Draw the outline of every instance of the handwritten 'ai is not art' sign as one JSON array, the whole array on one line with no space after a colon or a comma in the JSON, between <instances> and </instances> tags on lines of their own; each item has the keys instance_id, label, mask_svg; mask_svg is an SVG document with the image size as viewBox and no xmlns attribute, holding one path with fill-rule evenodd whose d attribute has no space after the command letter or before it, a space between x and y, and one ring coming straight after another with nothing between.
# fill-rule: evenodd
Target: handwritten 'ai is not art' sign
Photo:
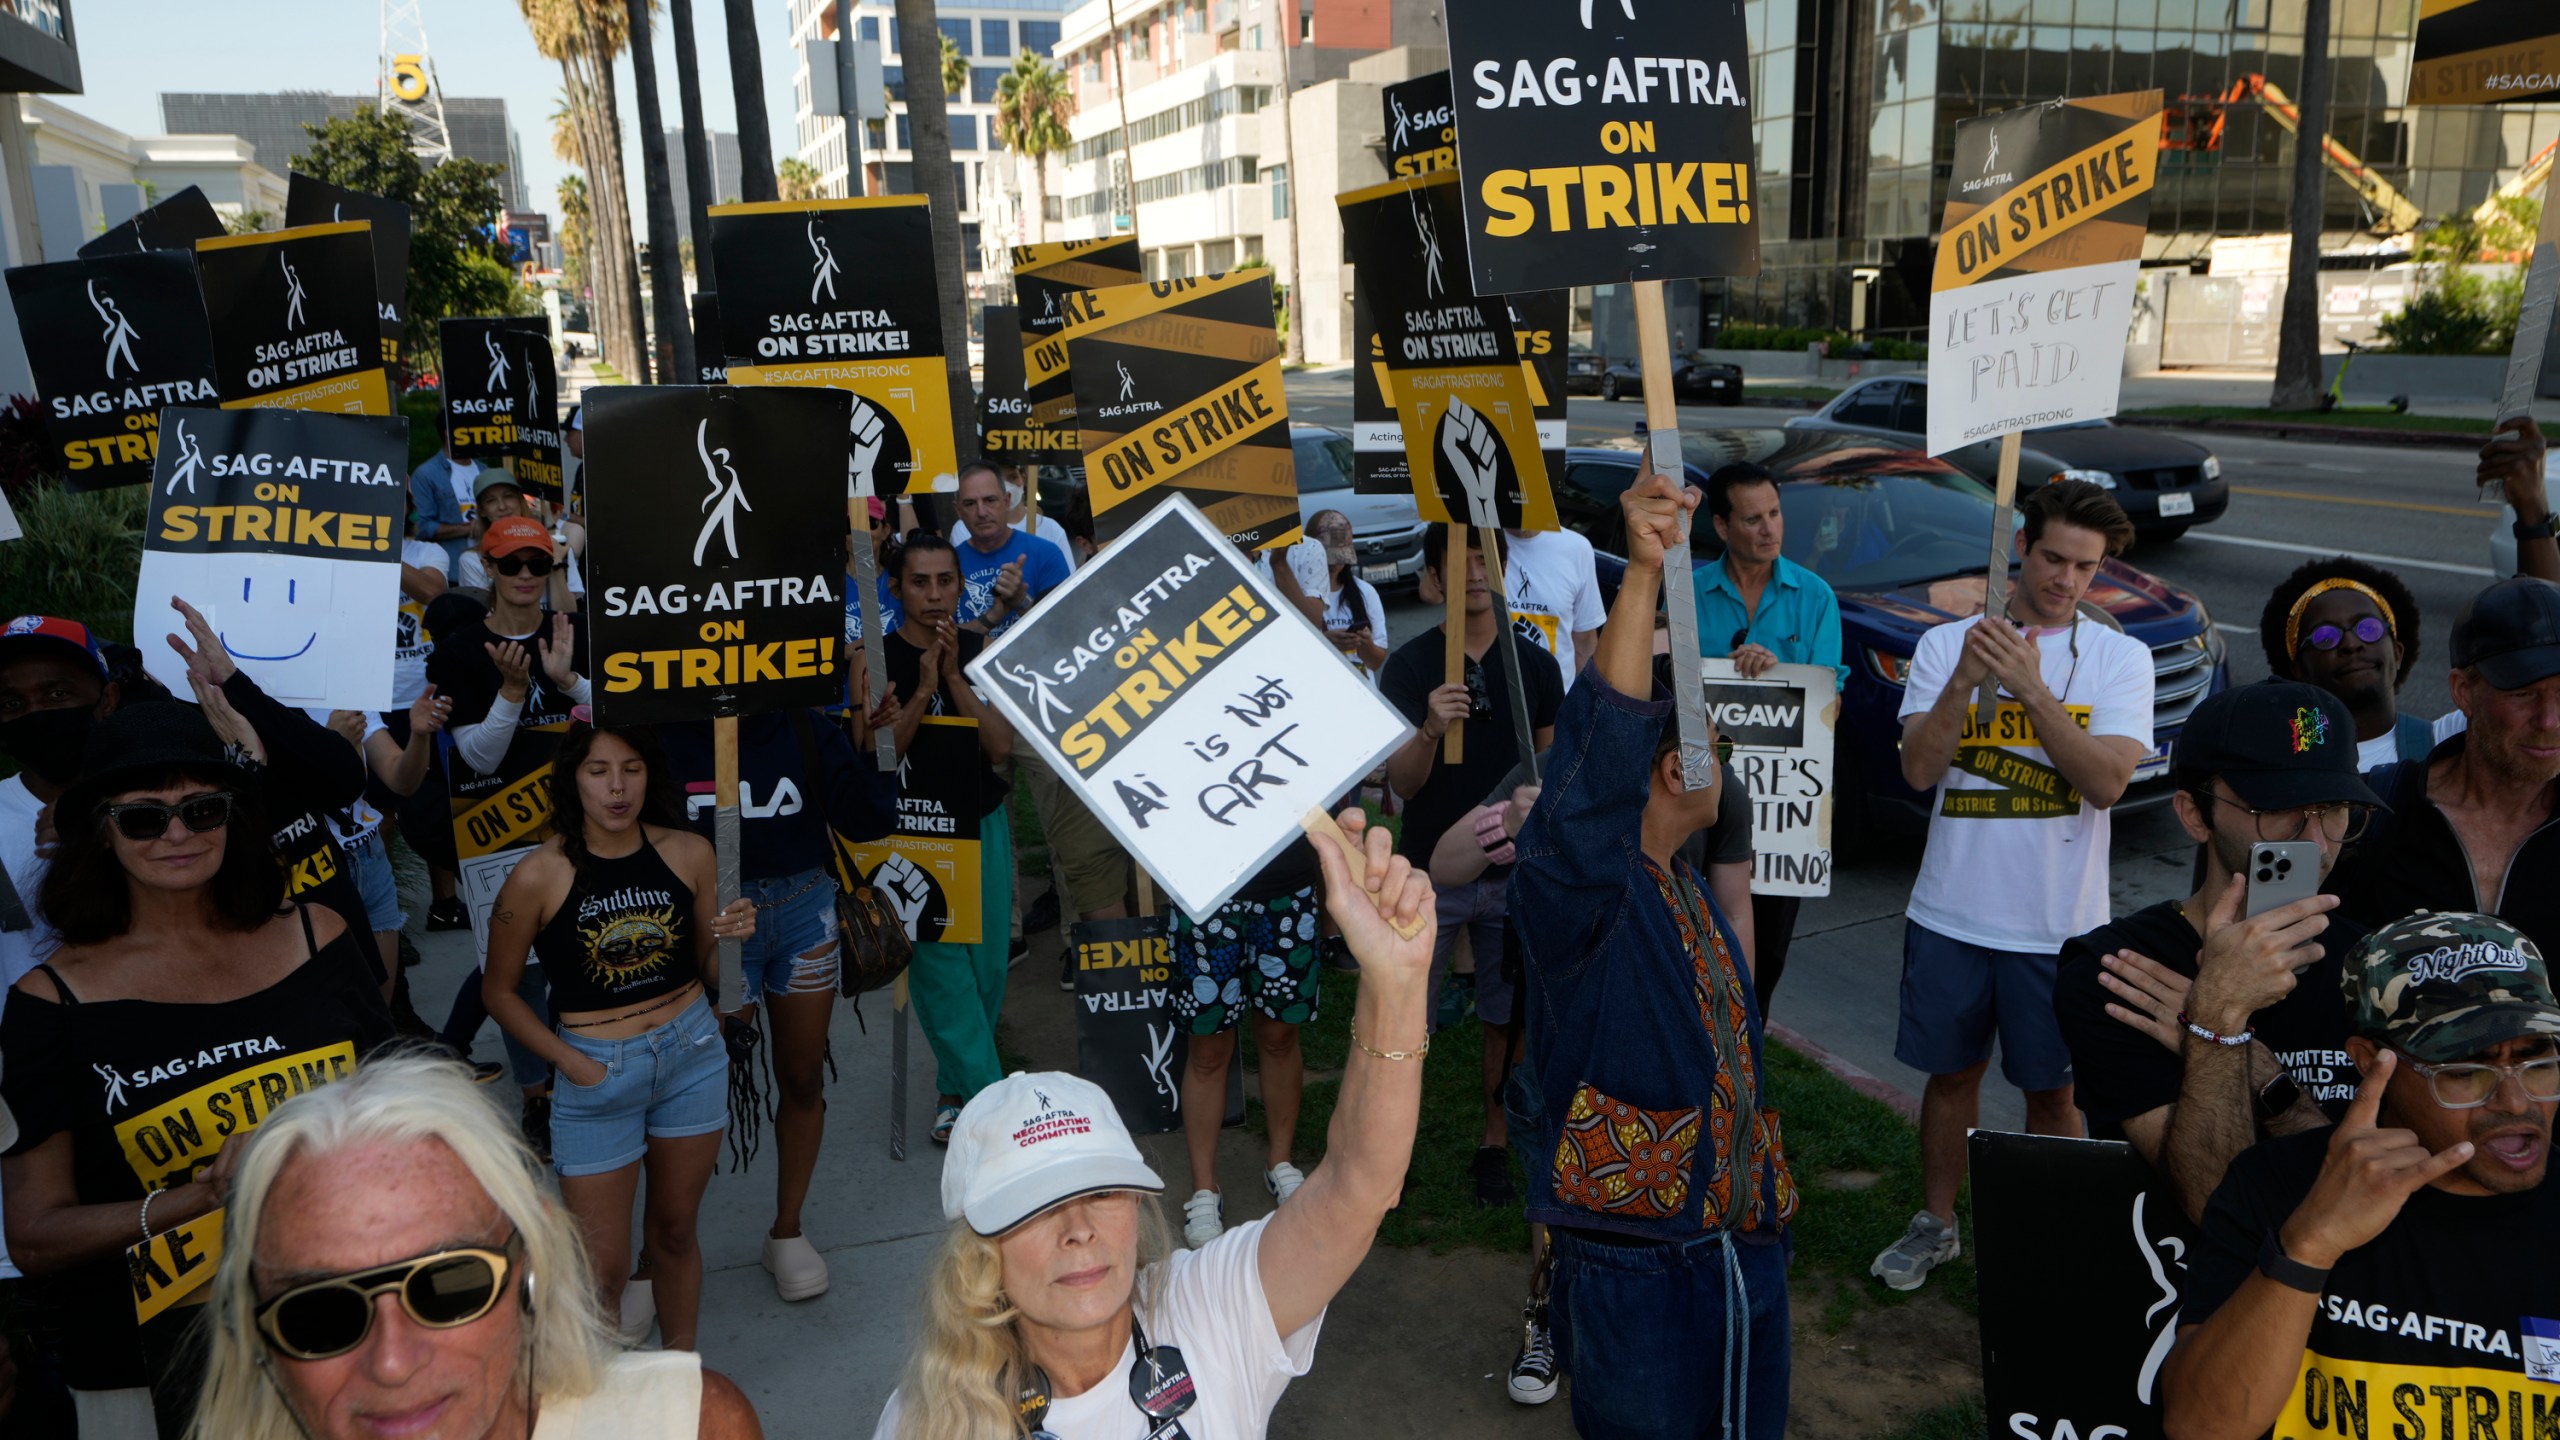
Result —
<instances>
[{"instance_id":1,"label":"handwritten 'ai is not art' sign","mask_svg":"<svg viewBox=\"0 0 2560 1440\"><path fill-rule=\"evenodd\" d=\"M1184 496L1171 496L969 665L969 678L1170 893L1187 915L1207 917L1297 835L1299 816L1340 794L1405 740L1411 729Z\"/></svg>"}]
</instances>

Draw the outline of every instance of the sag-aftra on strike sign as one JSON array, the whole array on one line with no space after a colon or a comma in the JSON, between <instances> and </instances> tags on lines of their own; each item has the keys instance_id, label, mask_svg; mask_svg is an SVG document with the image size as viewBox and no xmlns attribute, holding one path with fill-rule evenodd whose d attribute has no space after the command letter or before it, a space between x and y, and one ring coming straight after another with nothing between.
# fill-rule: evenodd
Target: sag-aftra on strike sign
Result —
<instances>
[{"instance_id":1,"label":"sag-aftra on strike sign","mask_svg":"<svg viewBox=\"0 0 2560 1440\"><path fill-rule=\"evenodd\" d=\"M1747 40L1741 0L1450 0L1446 8L1473 288L1479 296L1574 285L1758 272L1758 245L1751 195L1753 150Z\"/></svg>"}]
</instances>

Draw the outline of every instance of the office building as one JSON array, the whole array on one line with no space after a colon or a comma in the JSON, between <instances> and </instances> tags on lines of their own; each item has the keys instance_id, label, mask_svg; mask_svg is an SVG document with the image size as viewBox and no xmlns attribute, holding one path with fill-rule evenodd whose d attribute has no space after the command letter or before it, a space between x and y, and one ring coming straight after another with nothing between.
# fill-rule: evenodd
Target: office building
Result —
<instances>
[{"instance_id":1,"label":"office building","mask_svg":"<svg viewBox=\"0 0 2560 1440\"><path fill-rule=\"evenodd\" d=\"M711 131L708 135L707 155L711 193L702 203L706 205L730 203L742 198L740 149L736 132ZM672 191L679 220L690 215L695 202L689 191L682 130L670 129L665 132Z\"/></svg>"},{"instance_id":2,"label":"office building","mask_svg":"<svg viewBox=\"0 0 2560 1440\"><path fill-rule=\"evenodd\" d=\"M0 6L0 268L70 257L46 255L40 233L30 144L14 95L79 93L83 85L71 0L17 0ZM32 392L33 386L6 286L0 286L0 398Z\"/></svg>"},{"instance_id":3,"label":"office building","mask_svg":"<svg viewBox=\"0 0 2560 1440\"><path fill-rule=\"evenodd\" d=\"M293 157L307 148L307 126L376 109L375 96L290 91L270 93L163 93L160 98L164 126L173 134L207 133L237 135L250 142L256 162L279 175L289 173ZM511 209L531 209L524 183L520 148L505 99L446 96L443 103L453 154L499 167L502 173L496 182L504 205Z\"/></svg>"}]
</instances>

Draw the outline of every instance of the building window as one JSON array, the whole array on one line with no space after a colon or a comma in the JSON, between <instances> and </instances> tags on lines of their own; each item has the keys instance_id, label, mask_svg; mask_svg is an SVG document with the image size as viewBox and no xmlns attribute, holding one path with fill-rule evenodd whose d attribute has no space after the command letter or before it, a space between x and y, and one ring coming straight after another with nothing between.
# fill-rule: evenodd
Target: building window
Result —
<instances>
[{"instance_id":1,"label":"building window","mask_svg":"<svg viewBox=\"0 0 2560 1440\"><path fill-rule=\"evenodd\" d=\"M901 112L894 117L896 137L896 148L900 150L912 151L910 116Z\"/></svg>"},{"instance_id":2,"label":"building window","mask_svg":"<svg viewBox=\"0 0 2560 1440\"><path fill-rule=\"evenodd\" d=\"M876 43L880 40L880 27L878 17L865 16L858 19L858 36L861 41Z\"/></svg>"},{"instance_id":3,"label":"building window","mask_svg":"<svg viewBox=\"0 0 2560 1440\"><path fill-rule=\"evenodd\" d=\"M1046 56L1053 52L1060 39L1061 23L1054 21L1023 20L1018 22L1021 46L1025 50Z\"/></svg>"},{"instance_id":4,"label":"building window","mask_svg":"<svg viewBox=\"0 0 2560 1440\"><path fill-rule=\"evenodd\" d=\"M1271 185L1272 219L1277 220L1289 220L1291 213L1291 200L1288 165L1272 166L1265 173Z\"/></svg>"},{"instance_id":5,"label":"building window","mask_svg":"<svg viewBox=\"0 0 2560 1440\"><path fill-rule=\"evenodd\" d=\"M981 19L980 24L980 53L995 58L1012 54L1012 43L1008 22L1001 19Z\"/></svg>"},{"instance_id":6,"label":"building window","mask_svg":"<svg viewBox=\"0 0 2560 1440\"><path fill-rule=\"evenodd\" d=\"M1000 82L1006 71L995 67L972 67L970 72L969 97L972 103L989 104L996 102Z\"/></svg>"},{"instance_id":7,"label":"building window","mask_svg":"<svg viewBox=\"0 0 2560 1440\"><path fill-rule=\"evenodd\" d=\"M959 53L965 56L973 53L973 34L970 22L963 20L938 20L937 24L942 34L956 46Z\"/></svg>"},{"instance_id":8,"label":"building window","mask_svg":"<svg viewBox=\"0 0 2560 1440\"><path fill-rule=\"evenodd\" d=\"M1258 24L1247 28L1245 49L1258 51L1264 48L1262 39L1263 31L1262 26Z\"/></svg>"},{"instance_id":9,"label":"building window","mask_svg":"<svg viewBox=\"0 0 2560 1440\"><path fill-rule=\"evenodd\" d=\"M979 149L978 128L979 118L973 114L950 114L949 119L951 150L958 151Z\"/></svg>"},{"instance_id":10,"label":"building window","mask_svg":"<svg viewBox=\"0 0 2560 1440\"><path fill-rule=\"evenodd\" d=\"M893 101L903 102L906 98L902 66L883 66L883 75L884 87Z\"/></svg>"}]
</instances>

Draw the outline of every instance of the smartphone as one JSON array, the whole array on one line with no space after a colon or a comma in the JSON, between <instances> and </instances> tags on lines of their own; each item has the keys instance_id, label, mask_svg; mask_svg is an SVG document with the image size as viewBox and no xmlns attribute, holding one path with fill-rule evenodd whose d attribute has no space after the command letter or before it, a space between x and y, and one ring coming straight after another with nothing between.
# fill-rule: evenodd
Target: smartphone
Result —
<instances>
[{"instance_id":1,"label":"smartphone","mask_svg":"<svg viewBox=\"0 0 2560 1440\"><path fill-rule=\"evenodd\" d=\"M2317 841L2300 840L2287 842L2257 842L2250 848L2243 918L2251 918L2319 892L2321 847Z\"/></svg>"}]
</instances>

